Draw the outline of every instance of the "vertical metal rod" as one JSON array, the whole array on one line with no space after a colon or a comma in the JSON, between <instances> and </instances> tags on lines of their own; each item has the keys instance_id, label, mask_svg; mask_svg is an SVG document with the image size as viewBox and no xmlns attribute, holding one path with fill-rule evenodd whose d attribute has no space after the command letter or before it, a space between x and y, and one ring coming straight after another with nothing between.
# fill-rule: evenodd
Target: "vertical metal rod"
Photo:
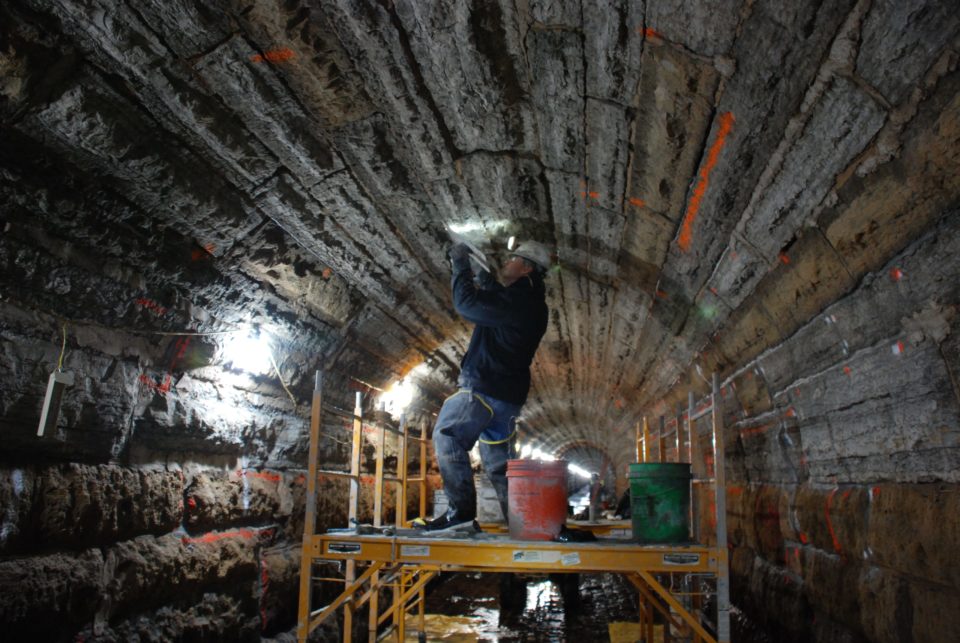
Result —
<instances>
[{"instance_id":1,"label":"vertical metal rod","mask_svg":"<svg viewBox=\"0 0 960 643\"><path fill-rule=\"evenodd\" d=\"M666 425L665 416L660 415L660 426L658 440L659 462L663 463L666 462L666 440L665 435Z\"/></svg>"},{"instance_id":2,"label":"vertical metal rod","mask_svg":"<svg viewBox=\"0 0 960 643\"><path fill-rule=\"evenodd\" d=\"M398 477L400 479L395 500L396 504L396 512L395 527L400 528L406 526L407 506L408 462L407 463L408 434L408 430L405 413L400 415L400 433L398 455Z\"/></svg>"},{"instance_id":3,"label":"vertical metal rod","mask_svg":"<svg viewBox=\"0 0 960 643\"><path fill-rule=\"evenodd\" d=\"M644 444L643 462L649 462L651 458L650 452L651 450L651 436L649 428L648 418L644 415L643 422Z\"/></svg>"},{"instance_id":4,"label":"vertical metal rod","mask_svg":"<svg viewBox=\"0 0 960 643\"><path fill-rule=\"evenodd\" d=\"M381 422L378 423L379 427L376 446L374 499L374 509L373 524L376 528L382 526L382 522L384 486L383 482L384 474L385 440L385 427L381 416ZM381 412L385 413L385 408L381 405Z\"/></svg>"},{"instance_id":5,"label":"vertical metal rod","mask_svg":"<svg viewBox=\"0 0 960 643\"><path fill-rule=\"evenodd\" d=\"M379 429L375 446L376 453L374 487L374 508L373 523L374 527L382 527L384 484L384 465L386 432L385 427L385 404L381 403L380 409L381 413L378 424ZM368 610L368 643L376 643L377 637L379 610L379 590L372 589ZM370 585L373 589L379 585L380 573L376 572L371 577Z\"/></svg>"},{"instance_id":6,"label":"vertical metal rod","mask_svg":"<svg viewBox=\"0 0 960 643\"><path fill-rule=\"evenodd\" d=\"M421 421L420 430L420 471L419 494L419 517L426 518L426 508L427 482L426 478L427 468L427 445L426 436L427 434L425 421ZM423 592L421 592L421 599L423 596Z\"/></svg>"},{"instance_id":7,"label":"vertical metal rod","mask_svg":"<svg viewBox=\"0 0 960 643\"><path fill-rule=\"evenodd\" d=\"M636 426L636 462L642 462L643 439L641 425L639 421Z\"/></svg>"},{"instance_id":8,"label":"vertical metal rod","mask_svg":"<svg viewBox=\"0 0 960 643\"><path fill-rule=\"evenodd\" d=\"M302 543L300 575L297 636L299 643L305 643L309 634L309 620L312 603L312 542L316 528L316 498L318 478L318 458L322 403L322 372L318 369L315 373L315 385L312 398L307 484L305 519Z\"/></svg>"},{"instance_id":9,"label":"vertical metal rod","mask_svg":"<svg viewBox=\"0 0 960 643\"><path fill-rule=\"evenodd\" d=\"M697 476L697 472L699 468L697 459L698 455L698 451L697 447L698 437L694 417L694 396L693 391L688 391L687 419L688 425L689 451L688 456L691 465L690 516L691 536L692 542L699 542L700 532L698 521L698 500L697 495L701 486L693 483Z\"/></svg>"},{"instance_id":10,"label":"vertical metal rod","mask_svg":"<svg viewBox=\"0 0 960 643\"><path fill-rule=\"evenodd\" d=\"M678 463L682 462L682 455L684 451L683 447L684 443L683 438L683 415L682 408L678 404L676 415L676 432L675 436L676 450L676 462Z\"/></svg>"},{"instance_id":11,"label":"vertical metal rod","mask_svg":"<svg viewBox=\"0 0 960 643\"><path fill-rule=\"evenodd\" d=\"M355 400L351 462L350 494L349 498L348 517L349 525L357 524L359 506L360 462L363 420L362 415L362 396L360 392L356 392ZM352 597L344 605L344 621L343 639L345 643L350 643L352 639L352 633L354 609ZM348 585L356 579L356 560L347 560L345 566L345 578Z\"/></svg>"},{"instance_id":12,"label":"vertical metal rod","mask_svg":"<svg viewBox=\"0 0 960 643\"><path fill-rule=\"evenodd\" d=\"M714 453L714 469L717 521L718 574L717 579L717 637L718 643L730 643L730 627L729 578L727 537L725 468L722 405L718 374L713 372L712 383L712 414Z\"/></svg>"}]
</instances>

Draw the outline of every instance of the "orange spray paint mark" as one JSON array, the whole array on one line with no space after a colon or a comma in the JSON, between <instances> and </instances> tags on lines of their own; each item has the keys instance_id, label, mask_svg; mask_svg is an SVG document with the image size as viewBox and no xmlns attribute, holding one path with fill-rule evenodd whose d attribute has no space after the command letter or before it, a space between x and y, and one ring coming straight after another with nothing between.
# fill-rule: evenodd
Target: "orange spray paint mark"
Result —
<instances>
[{"instance_id":1,"label":"orange spray paint mark","mask_svg":"<svg viewBox=\"0 0 960 643\"><path fill-rule=\"evenodd\" d=\"M779 258L780 262L786 265L790 263L790 259L788 255L784 253L780 253Z\"/></svg>"},{"instance_id":2,"label":"orange spray paint mark","mask_svg":"<svg viewBox=\"0 0 960 643\"><path fill-rule=\"evenodd\" d=\"M668 293L665 291L661 290L657 290L656 292L656 296L662 299L666 299L668 297Z\"/></svg>"},{"instance_id":3,"label":"orange spray paint mark","mask_svg":"<svg viewBox=\"0 0 960 643\"><path fill-rule=\"evenodd\" d=\"M325 268L324 268L321 274L324 279L328 279L332 276L333 272L331 268L327 267Z\"/></svg>"},{"instance_id":4,"label":"orange spray paint mark","mask_svg":"<svg viewBox=\"0 0 960 643\"><path fill-rule=\"evenodd\" d=\"M839 541L833 528L830 516L830 512L832 501L839 488L834 488L828 496L825 505L825 514L826 522L833 544L835 550L839 555L843 552Z\"/></svg>"},{"instance_id":5,"label":"orange spray paint mark","mask_svg":"<svg viewBox=\"0 0 960 643\"><path fill-rule=\"evenodd\" d=\"M649 27L644 27L641 32L647 38L653 40L662 40L664 36L654 29Z\"/></svg>"},{"instance_id":6,"label":"orange spray paint mark","mask_svg":"<svg viewBox=\"0 0 960 643\"><path fill-rule=\"evenodd\" d=\"M154 312L159 316L164 315L167 311L166 307L161 306L155 301L145 298L139 298L135 300L136 304Z\"/></svg>"},{"instance_id":7,"label":"orange spray paint mark","mask_svg":"<svg viewBox=\"0 0 960 643\"><path fill-rule=\"evenodd\" d=\"M218 533L211 532L198 537L182 537L182 543L186 545L199 543L204 544L215 542L220 540L233 538L250 539L257 536L257 531L249 529L240 529L231 531Z\"/></svg>"},{"instance_id":8,"label":"orange spray paint mark","mask_svg":"<svg viewBox=\"0 0 960 643\"><path fill-rule=\"evenodd\" d=\"M267 51L262 54L257 54L250 57L250 62L259 63L266 61L271 63L284 62L293 59L296 55L289 47Z\"/></svg>"},{"instance_id":9,"label":"orange spray paint mark","mask_svg":"<svg viewBox=\"0 0 960 643\"><path fill-rule=\"evenodd\" d=\"M678 244L681 250L688 251L692 241L692 227L700 208L703 197L709 184L709 177L719 158L720 153L726 142L727 137L735 120L732 112L725 112L719 116L719 125L716 137L709 151L705 162L699 171L698 180L691 197L681 227Z\"/></svg>"},{"instance_id":10,"label":"orange spray paint mark","mask_svg":"<svg viewBox=\"0 0 960 643\"><path fill-rule=\"evenodd\" d=\"M893 281L897 282L901 280L903 276L903 271L899 268L894 267L890 271L890 276Z\"/></svg>"},{"instance_id":11,"label":"orange spray paint mark","mask_svg":"<svg viewBox=\"0 0 960 643\"><path fill-rule=\"evenodd\" d=\"M799 536L800 540L803 544L807 544L809 543L809 539L807 535L803 532L799 532Z\"/></svg>"},{"instance_id":12,"label":"orange spray paint mark","mask_svg":"<svg viewBox=\"0 0 960 643\"><path fill-rule=\"evenodd\" d=\"M843 368L843 372L848 376L850 376L852 372L852 369L847 365L846 364Z\"/></svg>"},{"instance_id":13,"label":"orange spray paint mark","mask_svg":"<svg viewBox=\"0 0 960 643\"><path fill-rule=\"evenodd\" d=\"M634 197L628 198L628 202L632 205L636 207L643 207L645 206L645 202L641 199Z\"/></svg>"},{"instance_id":14,"label":"orange spray paint mark","mask_svg":"<svg viewBox=\"0 0 960 643\"><path fill-rule=\"evenodd\" d=\"M755 428L744 429L740 431L741 437L747 437L763 433L772 428L773 424L765 424Z\"/></svg>"},{"instance_id":15,"label":"orange spray paint mark","mask_svg":"<svg viewBox=\"0 0 960 643\"><path fill-rule=\"evenodd\" d=\"M279 474L266 472L261 472L246 470L241 472L242 476L262 479L273 482L278 482L281 480L281 476Z\"/></svg>"},{"instance_id":16,"label":"orange spray paint mark","mask_svg":"<svg viewBox=\"0 0 960 643\"><path fill-rule=\"evenodd\" d=\"M267 614L265 601L267 589L269 585L268 568L264 559L260 559L261 570L260 581L260 607L261 627L262 631L266 629L267 621Z\"/></svg>"}]
</instances>

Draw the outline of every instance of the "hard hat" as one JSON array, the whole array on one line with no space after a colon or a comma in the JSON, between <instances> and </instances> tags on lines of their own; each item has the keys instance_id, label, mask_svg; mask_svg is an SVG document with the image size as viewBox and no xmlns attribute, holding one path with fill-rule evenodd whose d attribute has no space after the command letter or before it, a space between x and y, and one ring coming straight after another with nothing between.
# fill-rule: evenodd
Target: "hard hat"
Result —
<instances>
[{"instance_id":1,"label":"hard hat","mask_svg":"<svg viewBox=\"0 0 960 643\"><path fill-rule=\"evenodd\" d=\"M510 252L513 255L518 256L531 262L537 265L541 270L546 271L552 266L551 254L545 245L533 241L527 241L520 244Z\"/></svg>"}]
</instances>

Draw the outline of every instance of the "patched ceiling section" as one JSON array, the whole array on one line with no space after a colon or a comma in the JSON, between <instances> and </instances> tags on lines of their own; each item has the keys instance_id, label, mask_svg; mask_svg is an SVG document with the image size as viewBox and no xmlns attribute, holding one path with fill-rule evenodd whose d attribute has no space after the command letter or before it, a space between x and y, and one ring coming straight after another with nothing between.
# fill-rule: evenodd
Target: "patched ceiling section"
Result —
<instances>
[{"instance_id":1,"label":"patched ceiling section","mask_svg":"<svg viewBox=\"0 0 960 643\"><path fill-rule=\"evenodd\" d=\"M374 1L12 0L0 7L3 141L0 185L14 234L32 236L31 216L57 220L62 239L33 239L53 255L86 257L78 264L127 286L124 294L93 286L70 294L76 315L123 327L146 315L116 304L149 294L166 315L149 317L159 330L251 322L282 328L281 369L301 392L309 391L314 367L334 372L331 394L346 401L356 380L384 386L423 361L431 368L422 385L437 400L451 385L470 330L451 310L447 227L458 228L501 259L509 235L555 246L559 264L548 279L550 324L534 366L534 384L524 417L545 448L599 453L616 462L628 460L636 422L679 383L702 388L711 371L730 372L789 335L931 225L957 197L958 15L954 3L838 0L782 2L474 0L470 2ZM909 219L890 205L914 200Z\"/></svg>"}]
</instances>

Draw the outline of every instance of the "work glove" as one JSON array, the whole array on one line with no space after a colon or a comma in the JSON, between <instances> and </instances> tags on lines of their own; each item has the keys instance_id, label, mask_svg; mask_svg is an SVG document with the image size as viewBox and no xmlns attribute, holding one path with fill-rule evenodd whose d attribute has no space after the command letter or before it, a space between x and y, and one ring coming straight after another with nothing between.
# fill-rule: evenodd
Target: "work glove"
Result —
<instances>
[{"instance_id":1,"label":"work glove","mask_svg":"<svg viewBox=\"0 0 960 643\"><path fill-rule=\"evenodd\" d=\"M465 270L470 268L470 264L469 259L471 252L468 246L463 243L458 243L452 247L448 253L455 271Z\"/></svg>"},{"instance_id":2,"label":"work glove","mask_svg":"<svg viewBox=\"0 0 960 643\"><path fill-rule=\"evenodd\" d=\"M452 246L448 254L450 258L454 263L461 262L468 259L470 255L470 249L465 243L459 243Z\"/></svg>"}]
</instances>

